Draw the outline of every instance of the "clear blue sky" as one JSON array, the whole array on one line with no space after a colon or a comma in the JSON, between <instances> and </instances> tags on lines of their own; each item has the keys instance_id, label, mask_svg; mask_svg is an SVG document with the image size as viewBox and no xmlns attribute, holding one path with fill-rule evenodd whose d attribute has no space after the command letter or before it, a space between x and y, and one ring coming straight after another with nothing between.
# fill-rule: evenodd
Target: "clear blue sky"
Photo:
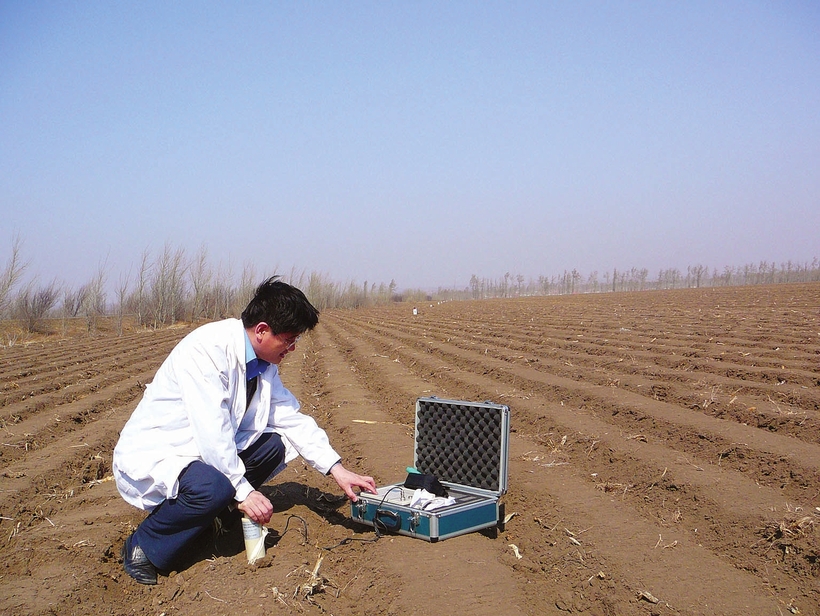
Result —
<instances>
[{"instance_id":1,"label":"clear blue sky","mask_svg":"<svg viewBox=\"0 0 820 616\"><path fill-rule=\"evenodd\" d=\"M700 264L717 269L765 260L806 262L820 255L820 4L814 1L670 2L56 2L0 0L0 266L6 262L15 233L22 237L31 273L75 285L89 280L104 260L112 278L136 268L145 248L157 254L167 241L192 255L204 244L213 266L232 267L238 278L243 263L253 259L259 274L291 269L320 272L338 281L398 282L399 287L467 286L472 274L483 277L556 275L576 267L581 273L638 267L651 270Z\"/></svg>"}]
</instances>

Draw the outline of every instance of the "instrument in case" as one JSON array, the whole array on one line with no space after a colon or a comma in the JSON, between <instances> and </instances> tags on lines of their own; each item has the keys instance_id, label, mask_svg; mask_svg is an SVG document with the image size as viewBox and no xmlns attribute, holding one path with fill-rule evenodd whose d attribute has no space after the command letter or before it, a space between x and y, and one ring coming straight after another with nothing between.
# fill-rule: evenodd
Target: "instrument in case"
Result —
<instances>
[{"instance_id":1,"label":"instrument in case","mask_svg":"<svg viewBox=\"0 0 820 616\"><path fill-rule=\"evenodd\" d=\"M508 406L485 402L456 401L427 397L416 400L414 468L418 473L435 477L446 490L446 496L416 503L419 493L404 484L413 482L398 483L378 488L376 494L360 493L358 502L351 503L351 514L354 521L373 526L377 533L396 533L433 542L487 528L501 528L503 512L499 499L507 490L509 447L510 411Z\"/></svg>"}]
</instances>

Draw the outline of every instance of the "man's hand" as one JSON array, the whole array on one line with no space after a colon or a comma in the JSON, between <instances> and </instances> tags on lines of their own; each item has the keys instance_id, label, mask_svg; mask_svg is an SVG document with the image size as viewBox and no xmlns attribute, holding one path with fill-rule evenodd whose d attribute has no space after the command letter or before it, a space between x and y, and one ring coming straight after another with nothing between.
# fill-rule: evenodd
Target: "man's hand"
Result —
<instances>
[{"instance_id":1,"label":"man's hand","mask_svg":"<svg viewBox=\"0 0 820 616\"><path fill-rule=\"evenodd\" d=\"M272 517L273 509L271 502L261 492L254 490L247 497L244 501L238 503L237 508L250 519L259 524L267 524Z\"/></svg>"},{"instance_id":2,"label":"man's hand","mask_svg":"<svg viewBox=\"0 0 820 616\"><path fill-rule=\"evenodd\" d=\"M358 497L352 488L357 487L368 492L375 494L377 493L374 479L372 477L359 475L344 468L340 461L330 469L330 474L351 501L356 502Z\"/></svg>"}]
</instances>

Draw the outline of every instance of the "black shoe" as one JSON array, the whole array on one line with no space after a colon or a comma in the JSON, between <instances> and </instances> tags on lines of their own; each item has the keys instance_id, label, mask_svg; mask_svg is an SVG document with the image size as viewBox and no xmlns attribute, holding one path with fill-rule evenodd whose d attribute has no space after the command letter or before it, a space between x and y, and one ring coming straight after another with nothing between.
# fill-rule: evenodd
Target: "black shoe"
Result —
<instances>
[{"instance_id":1,"label":"black shoe","mask_svg":"<svg viewBox=\"0 0 820 616\"><path fill-rule=\"evenodd\" d=\"M147 585L153 585L157 584L157 571L155 567L149 560L140 546L133 542L133 534L126 539L121 552L125 572L138 582Z\"/></svg>"}]
</instances>

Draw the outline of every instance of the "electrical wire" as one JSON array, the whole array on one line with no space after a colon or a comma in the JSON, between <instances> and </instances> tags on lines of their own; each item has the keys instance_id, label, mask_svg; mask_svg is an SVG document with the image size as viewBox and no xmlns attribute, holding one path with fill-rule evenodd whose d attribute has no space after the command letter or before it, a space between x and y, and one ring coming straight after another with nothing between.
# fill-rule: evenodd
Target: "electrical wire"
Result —
<instances>
[{"instance_id":1,"label":"electrical wire","mask_svg":"<svg viewBox=\"0 0 820 616\"><path fill-rule=\"evenodd\" d=\"M356 542L361 543L376 543L382 536L382 534L389 531L388 527L384 523L376 517L373 519L375 537L371 539L355 537L348 537L343 539L334 545L324 546L318 549L326 551L331 551L339 547ZM303 537L303 541L302 545L309 543L309 534L307 521L302 517L292 513L287 519L285 527L278 540L280 541L284 535L292 530L300 530ZM380 501L377 507L377 512L380 511L389 494L396 489L401 489L402 486L396 485L387 490ZM302 529L293 529L289 528L290 522L294 517L302 523Z\"/></svg>"}]
</instances>

